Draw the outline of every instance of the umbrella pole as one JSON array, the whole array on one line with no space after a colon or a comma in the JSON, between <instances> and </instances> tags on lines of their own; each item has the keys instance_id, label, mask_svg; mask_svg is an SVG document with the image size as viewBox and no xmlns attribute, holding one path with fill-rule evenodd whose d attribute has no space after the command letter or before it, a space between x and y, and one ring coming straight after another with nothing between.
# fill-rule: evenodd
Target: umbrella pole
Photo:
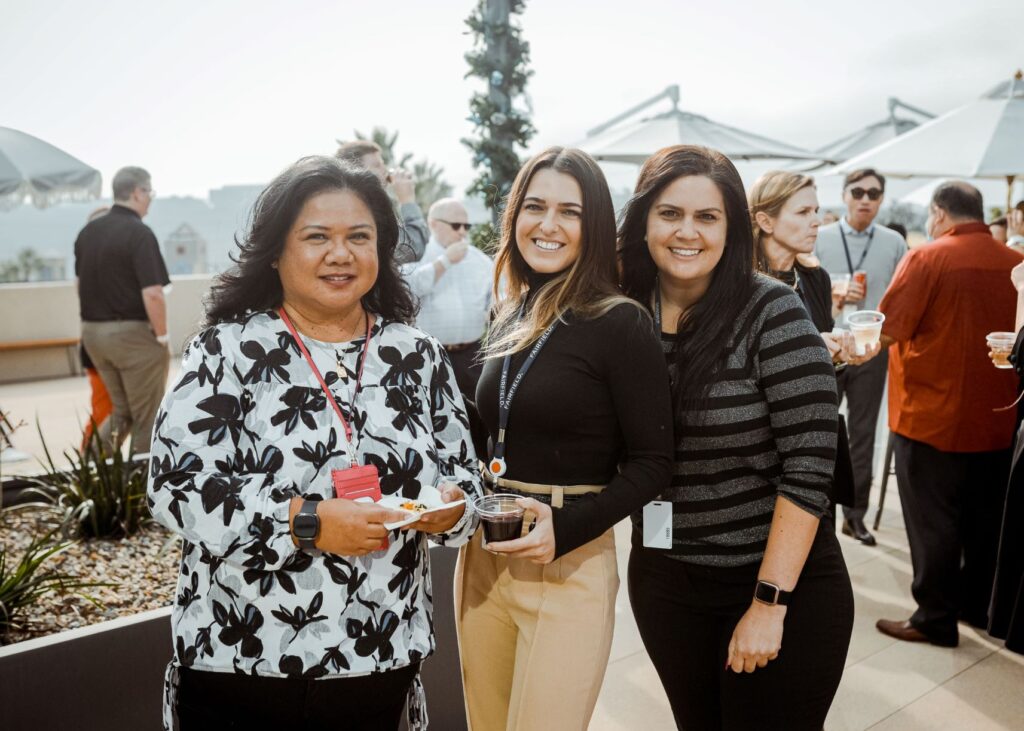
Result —
<instances>
[{"instance_id":1,"label":"umbrella pole","mask_svg":"<svg viewBox=\"0 0 1024 731\"><path fill-rule=\"evenodd\" d=\"M1006 175L1007 183L1006 212L1007 217L1012 209L1012 199L1013 187L1016 175Z\"/></svg>"}]
</instances>

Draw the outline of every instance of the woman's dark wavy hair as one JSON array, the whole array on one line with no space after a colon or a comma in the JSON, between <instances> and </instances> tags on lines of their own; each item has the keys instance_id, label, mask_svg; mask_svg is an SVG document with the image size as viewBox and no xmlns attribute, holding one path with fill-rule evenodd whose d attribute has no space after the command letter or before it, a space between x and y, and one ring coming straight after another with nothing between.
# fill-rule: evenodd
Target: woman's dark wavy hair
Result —
<instances>
[{"instance_id":1,"label":"woman's dark wavy hair","mask_svg":"<svg viewBox=\"0 0 1024 731\"><path fill-rule=\"evenodd\" d=\"M277 176L260 194L252 209L245 238L235 240L238 251L231 257L236 266L216 277L206 302L206 326L242 319L247 312L273 310L282 304L283 292L278 272L272 265L282 254L287 236L303 206L313 197L321 193L347 190L358 196L372 213L376 228L379 267L377 278L372 288L362 299L363 307L388 320L411 323L417 312L411 293L398 270L395 254L400 229L391 201L375 174L330 157L310 156L301 159Z\"/></svg>"},{"instance_id":2,"label":"woman's dark wavy hair","mask_svg":"<svg viewBox=\"0 0 1024 731\"><path fill-rule=\"evenodd\" d=\"M619 250L622 274L622 288L625 294L649 307L656 287L657 269L649 251L646 239L648 214L653 204L666 187L679 178L687 176L702 176L712 180L724 198L727 235L723 254L713 273L709 287L703 297L682 316L678 323L678 345L675 352L676 377L673 386L677 417L698 404L704 403L716 374L728 354L732 329L751 296L754 288L754 249L746 196L741 178L731 161L720 152L699 146L680 145L661 149L647 160L641 170L633 196L622 213L619 231Z\"/></svg>"}]
</instances>

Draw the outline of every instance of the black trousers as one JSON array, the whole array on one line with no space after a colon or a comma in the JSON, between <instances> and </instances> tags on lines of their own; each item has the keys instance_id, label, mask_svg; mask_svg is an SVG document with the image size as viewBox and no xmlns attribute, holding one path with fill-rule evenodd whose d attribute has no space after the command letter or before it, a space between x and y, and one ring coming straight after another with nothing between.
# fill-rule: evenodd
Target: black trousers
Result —
<instances>
[{"instance_id":1,"label":"black trousers","mask_svg":"<svg viewBox=\"0 0 1024 731\"><path fill-rule=\"evenodd\" d=\"M860 366L849 366L837 375L839 402L846 396L848 412L847 422L850 453L854 479L854 503L852 507L843 506L843 514L846 519L863 519L867 511L873 477L873 465L876 428L887 376L888 350L883 350L877 357Z\"/></svg>"},{"instance_id":2,"label":"black trousers","mask_svg":"<svg viewBox=\"0 0 1024 731\"><path fill-rule=\"evenodd\" d=\"M911 552L913 572L912 595L919 606L909 621L937 644L955 646L958 641L958 618L980 628L986 628L995 571L1000 527L1011 461L1012 449L987 452L959 453L943 452L927 444L894 433L894 452L899 493Z\"/></svg>"},{"instance_id":3,"label":"black trousers","mask_svg":"<svg viewBox=\"0 0 1024 731\"><path fill-rule=\"evenodd\" d=\"M824 518L786 614L782 647L777 659L747 675L724 670L729 642L736 625L751 603L759 565L730 568L709 568L684 563L655 550L634 547L630 556L628 576L629 595L640 634L668 696L678 728L687 731L821 731L842 675L853 626L854 602L849 576L830 519Z\"/></svg>"},{"instance_id":4,"label":"black trousers","mask_svg":"<svg viewBox=\"0 0 1024 731\"><path fill-rule=\"evenodd\" d=\"M176 709L180 731L219 731L223 729L241 729L255 731L260 729L297 730L395 731L399 726L408 691L418 670L418 662L404 668L368 676L319 680L264 677L181 669Z\"/></svg>"},{"instance_id":5,"label":"black trousers","mask_svg":"<svg viewBox=\"0 0 1024 731\"><path fill-rule=\"evenodd\" d=\"M446 350L451 361L459 390L463 394L464 398L475 401L476 386L482 372L482 364L479 360L479 343L471 347L453 352Z\"/></svg>"}]
</instances>

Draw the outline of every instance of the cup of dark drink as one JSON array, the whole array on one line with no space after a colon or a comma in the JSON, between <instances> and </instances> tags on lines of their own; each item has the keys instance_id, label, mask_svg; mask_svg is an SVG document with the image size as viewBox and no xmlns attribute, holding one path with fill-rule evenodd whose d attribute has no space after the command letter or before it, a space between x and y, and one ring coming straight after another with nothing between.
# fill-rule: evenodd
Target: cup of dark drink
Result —
<instances>
[{"instance_id":1,"label":"cup of dark drink","mask_svg":"<svg viewBox=\"0 0 1024 731\"><path fill-rule=\"evenodd\" d=\"M480 518L484 531L484 539L486 543L507 541L521 537L524 518L524 509L516 503L520 496L509 494L494 494L478 497L474 504L476 511Z\"/></svg>"}]
</instances>

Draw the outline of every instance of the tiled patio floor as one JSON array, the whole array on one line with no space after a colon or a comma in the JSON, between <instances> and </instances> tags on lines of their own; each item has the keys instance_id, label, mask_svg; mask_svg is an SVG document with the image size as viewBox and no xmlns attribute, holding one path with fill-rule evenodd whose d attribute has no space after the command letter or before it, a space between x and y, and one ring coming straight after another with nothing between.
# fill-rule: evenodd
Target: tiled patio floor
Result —
<instances>
[{"instance_id":1,"label":"tiled patio floor","mask_svg":"<svg viewBox=\"0 0 1024 731\"><path fill-rule=\"evenodd\" d=\"M875 548L867 548L847 538L840 538L854 585L857 613L846 673L826 725L827 731L940 731L1018 731L1024 729L1024 657L1005 650L1001 643L976 630L962 625L960 647L951 650L925 645L901 643L879 634L873 627L878 618L903 618L912 612L910 559L897 496L893 490L889 497ZM617 603L617 628L606 678L591 727L592 731L669 731L674 728L667 701L634 625L624 582ZM0 406L15 420L20 418L30 423L14 437L20 451L42 455L34 421L40 420L52 450L57 452L76 441L79 426L86 418L89 397L84 377L0 386ZM625 577L629 530L625 523L617 527L621 576ZM35 461L3 466L4 474L36 470Z\"/></svg>"}]
</instances>

